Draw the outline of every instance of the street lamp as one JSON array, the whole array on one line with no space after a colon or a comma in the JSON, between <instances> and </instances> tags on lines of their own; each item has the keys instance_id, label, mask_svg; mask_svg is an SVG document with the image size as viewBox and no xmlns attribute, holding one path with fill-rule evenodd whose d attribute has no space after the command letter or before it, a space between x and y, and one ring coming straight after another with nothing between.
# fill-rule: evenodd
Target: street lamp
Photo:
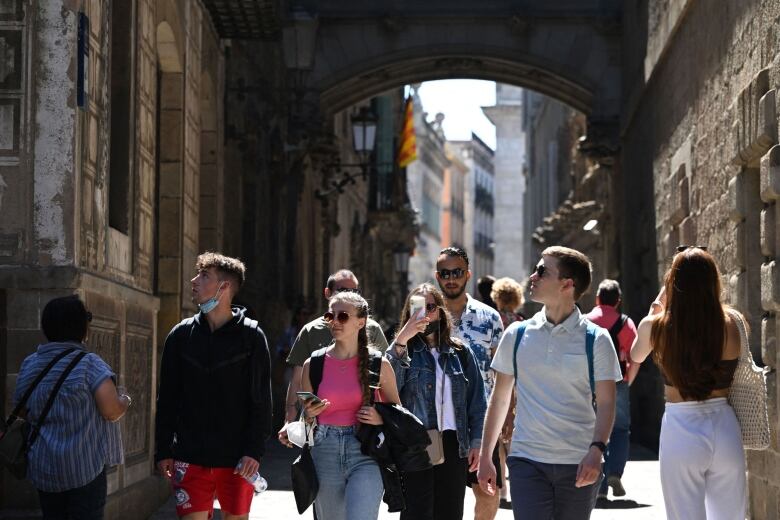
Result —
<instances>
[{"instance_id":1,"label":"street lamp","mask_svg":"<svg viewBox=\"0 0 780 520\"><path fill-rule=\"evenodd\" d=\"M408 272L408 264L410 256L410 251L406 247L402 246L398 246L394 251L393 255L394 261L394 267L396 272L400 274L404 274Z\"/></svg>"},{"instance_id":2,"label":"street lamp","mask_svg":"<svg viewBox=\"0 0 780 520\"><path fill-rule=\"evenodd\" d=\"M353 148L357 155L361 157L361 163L366 163L368 158L375 148L375 143L377 123L377 116L364 105L355 116L354 114L351 119L353 139Z\"/></svg>"}]
</instances>

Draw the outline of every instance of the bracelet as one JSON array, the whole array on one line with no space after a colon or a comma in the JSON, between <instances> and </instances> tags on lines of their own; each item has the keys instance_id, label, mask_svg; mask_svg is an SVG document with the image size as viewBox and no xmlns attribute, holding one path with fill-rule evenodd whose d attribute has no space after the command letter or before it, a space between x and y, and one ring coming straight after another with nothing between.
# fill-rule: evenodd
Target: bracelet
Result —
<instances>
[{"instance_id":1,"label":"bracelet","mask_svg":"<svg viewBox=\"0 0 780 520\"><path fill-rule=\"evenodd\" d=\"M595 441L591 443L589 447L595 447L600 450L602 454L606 452L607 447L606 443L598 441Z\"/></svg>"}]
</instances>

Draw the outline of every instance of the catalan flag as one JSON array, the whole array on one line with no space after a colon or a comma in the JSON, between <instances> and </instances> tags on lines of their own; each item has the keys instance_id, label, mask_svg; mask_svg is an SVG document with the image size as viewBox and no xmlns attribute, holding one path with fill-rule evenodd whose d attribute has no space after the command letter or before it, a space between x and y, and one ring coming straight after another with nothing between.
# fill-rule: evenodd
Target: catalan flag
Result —
<instances>
[{"instance_id":1,"label":"catalan flag","mask_svg":"<svg viewBox=\"0 0 780 520\"><path fill-rule=\"evenodd\" d=\"M399 167L403 168L407 166L412 162L417 159L416 138L414 128L414 121L413 100L410 95L406 101L404 122L401 137L401 142L398 157L398 161Z\"/></svg>"}]
</instances>

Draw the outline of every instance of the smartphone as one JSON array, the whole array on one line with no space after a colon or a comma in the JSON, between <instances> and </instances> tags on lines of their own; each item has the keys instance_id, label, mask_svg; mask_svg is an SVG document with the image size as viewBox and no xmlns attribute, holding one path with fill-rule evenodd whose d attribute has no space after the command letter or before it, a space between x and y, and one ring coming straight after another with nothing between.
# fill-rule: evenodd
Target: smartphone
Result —
<instances>
[{"instance_id":1,"label":"smartphone","mask_svg":"<svg viewBox=\"0 0 780 520\"><path fill-rule=\"evenodd\" d=\"M410 317L422 318L425 314L425 310L426 302L425 297L421 295L413 295L410 299Z\"/></svg>"},{"instance_id":2,"label":"smartphone","mask_svg":"<svg viewBox=\"0 0 780 520\"><path fill-rule=\"evenodd\" d=\"M297 397L305 401L312 399L315 404L321 402L321 399L311 392L305 391L297 391L296 393Z\"/></svg>"}]
</instances>

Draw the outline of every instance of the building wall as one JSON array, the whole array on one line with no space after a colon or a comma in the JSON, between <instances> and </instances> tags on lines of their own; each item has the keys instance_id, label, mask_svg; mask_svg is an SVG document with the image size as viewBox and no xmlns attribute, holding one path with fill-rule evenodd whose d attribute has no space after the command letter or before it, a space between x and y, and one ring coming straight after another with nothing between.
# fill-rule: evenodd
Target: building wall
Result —
<instances>
[{"instance_id":1,"label":"building wall","mask_svg":"<svg viewBox=\"0 0 780 520\"><path fill-rule=\"evenodd\" d=\"M638 286L642 277L659 280L669 265L674 248L678 243L707 245L721 268L724 299L744 313L750 323L753 356L771 366L775 366L778 301L776 259L778 249L775 178L777 169L778 113L776 90L780 85L780 37L775 22L780 12L780 5L773 1L726 2L713 9L708 2L689 1L652 2L646 11L625 4L624 35L624 105L621 125L625 136L621 157L626 172L621 191L655 198L646 211L637 212L637 200L624 199L622 214L630 220L634 233L625 233L623 266L631 266L634 283ZM778 456L777 433L778 387L775 372L768 374L770 413L773 432L771 449L761 452L747 452L752 519L778 518L780 506L780 476L775 469ZM631 306L643 311L655 294L635 291L631 297Z\"/></svg>"},{"instance_id":2,"label":"building wall","mask_svg":"<svg viewBox=\"0 0 780 520\"><path fill-rule=\"evenodd\" d=\"M531 239L524 232L523 220L524 208L525 177L523 173L523 166L526 160L526 141L523 128L523 89L506 84L496 83L496 105L489 107L483 107L483 111L496 127L495 183L499 188L495 193L494 238L495 265L493 274L497 277L508 276L522 282L528 275L531 260L526 257L527 252L526 241Z\"/></svg>"},{"instance_id":3,"label":"building wall","mask_svg":"<svg viewBox=\"0 0 780 520\"><path fill-rule=\"evenodd\" d=\"M78 293L94 315L86 345L106 360L135 400L122 422L125 463L108 471L107 518L134 518L152 511L169 495L166 486L153 475L153 436L159 345L170 327L194 308L182 290L190 276L198 247L199 173L201 167L200 84L205 71L213 80L215 92L221 92L221 46L201 3L141 0L113 3L97 0L34 2L27 0L0 1L0 47L11 60L3 60L0 93L0 191L4 191L0 208L0 331L3 411L8 412L19 365L44 339L38 329L42 307L54 296ZM3 475L0 510L32 510L38 498L28 481L18 482ZM80 18L88 20L84 103L78 94L78 27ZM171 72L168 82L158 85L158 72ZM211 48L208 60L201 57L205 40ZM156 222L181 222L171 228L157 226ZM218 136L220 124L212 120L212 127ZM218 157L209 163L220 169ZM161 256L174 262L156 262Z\"/></svg>"}]
</instances>

